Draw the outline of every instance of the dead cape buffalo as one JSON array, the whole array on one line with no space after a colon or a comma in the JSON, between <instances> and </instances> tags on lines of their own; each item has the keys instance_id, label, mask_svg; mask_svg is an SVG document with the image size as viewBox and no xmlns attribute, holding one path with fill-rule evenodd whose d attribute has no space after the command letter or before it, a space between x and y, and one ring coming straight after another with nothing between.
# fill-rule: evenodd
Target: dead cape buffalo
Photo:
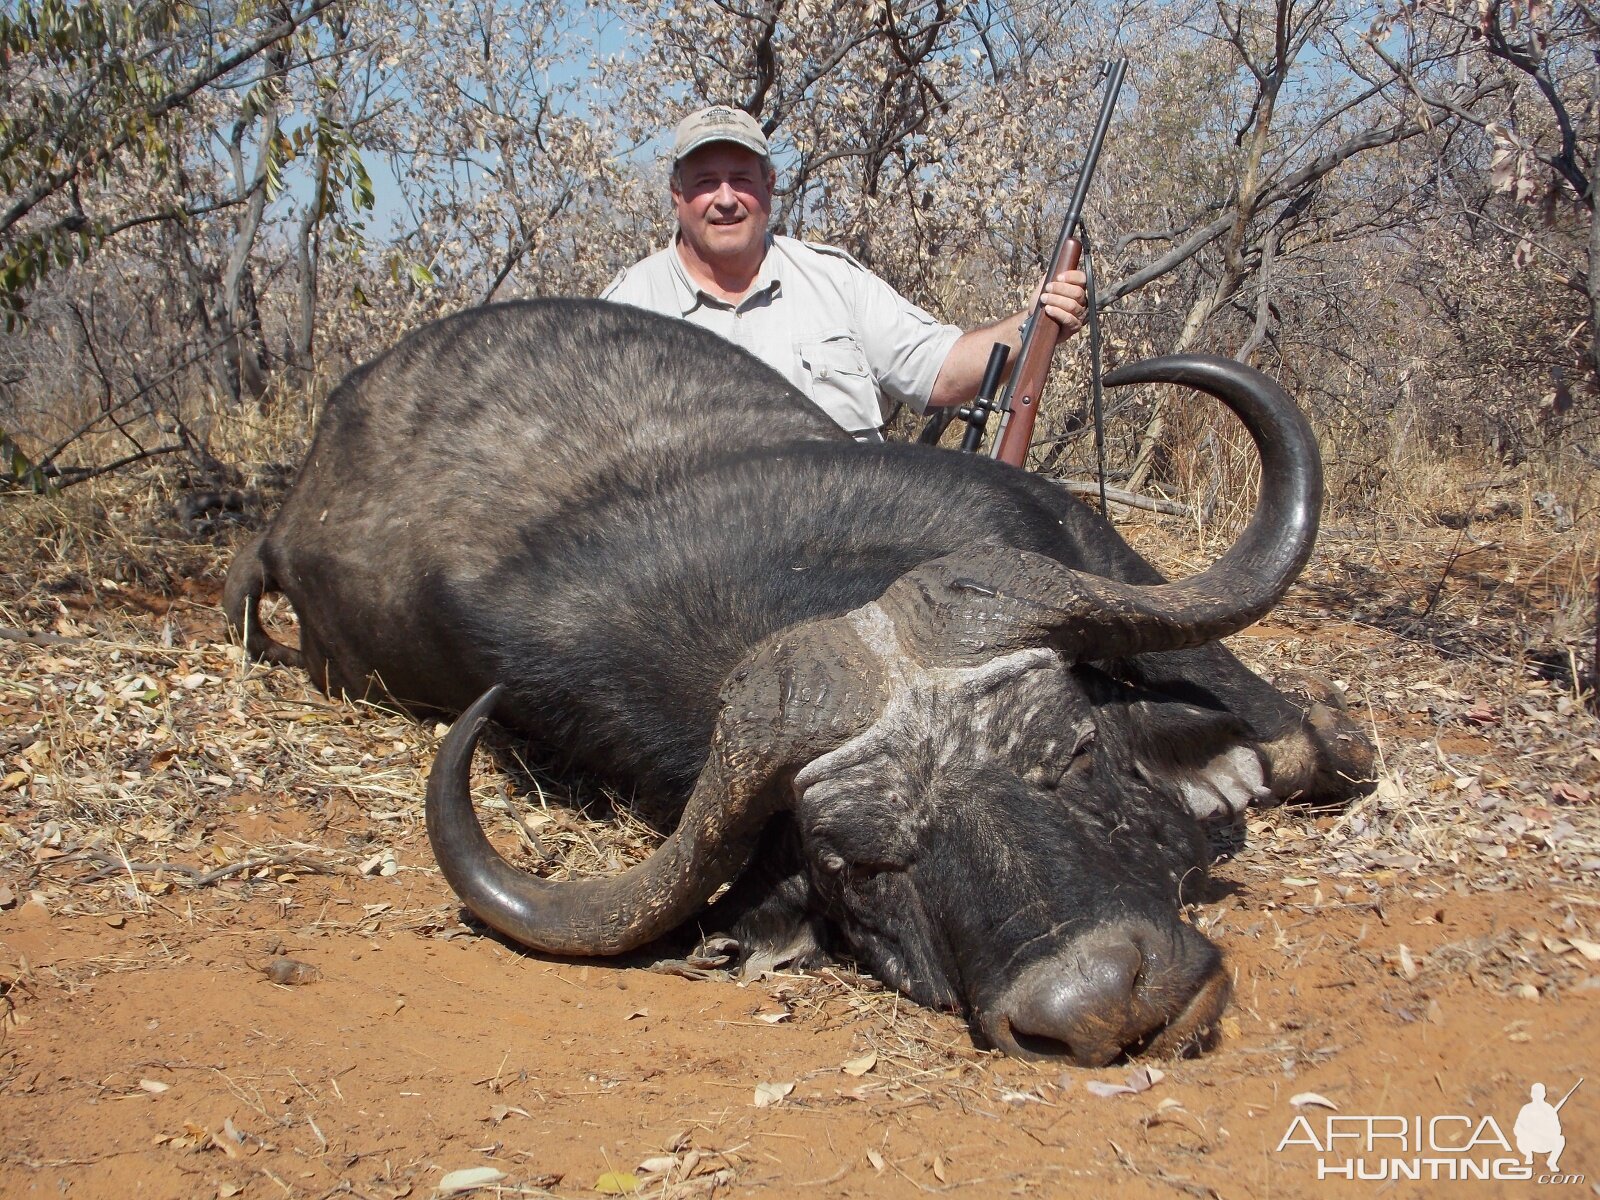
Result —
<instances>
[{"instance_id":1,"label":"dead cape buffalo","mask_svg":"<svg viewBox=\"0 0 1600 1200\"><path fill-rule=\"evenodd\" d=\"M676 931L701 935L744 967L844 955L922 1004L966 1011L979 1035L1007 1052L1103 1064L1124 1053L1190 1051L1210 1040L1229 991L1218 949L1181 919L1181 898L1209 865L1205 824L1233 819L1250 801L1342 795L1368 763L1367 746L1331 707L1298 708L1216 644L1275 605L1312 551L1322 482L1314 437L1290 400L1264 377L1232 362L1184 356L1121 369L1108 384L1174 379L1220 398L1244 420L1263 459L1259 506L1241 539L1203 575L1167 584L1096 514L1045 480L984 458L916 445L857 446L776 374L706 331L627 307L575 299L485 306L426 326L348 376L330 398L298 481L270 528L232 563L224 604L251 654L304 665L328 691L383 695L414 709L465 711L443 744L427 789L427 830L445 877L475 915L522 945L564 955L615 955ZM483 723L491 716L599 777L682 806L678 826L649 860L615 877L550 883L511 867L486 840L468 799L468 766ZM286 593L300 620L299 653L270 640L255 617L264 590Z\"/></svg>"}]
</instances>

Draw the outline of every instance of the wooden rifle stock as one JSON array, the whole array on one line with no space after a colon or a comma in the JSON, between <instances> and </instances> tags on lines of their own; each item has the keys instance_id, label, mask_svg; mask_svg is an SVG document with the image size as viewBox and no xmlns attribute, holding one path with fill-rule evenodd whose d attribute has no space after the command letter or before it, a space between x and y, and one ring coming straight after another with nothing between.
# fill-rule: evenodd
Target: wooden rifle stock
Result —
<instances>
[{"instance_id":1,"label":"wooden rifle stock","mask_svg":"<svg viewBox=\"0 0 1600 1200\"><path fill-rule=\"evenodd\" d=\"M1037 413L1050 371L1053 354L1059 338L1060 327L1043 312L1042 285L1040 298L1026 322L1021 349L1000 406L1002 423L991 455L1013 466L1024 467ZM1075 233L1082 214L1085 198L1099 157L1129 61L1124 58L1105 65L1106 88L1094 130L1084 156L1077 184L1065 215L1055 251L1044 278L1045 285L1064 272L1078 269L1084 249Z\"/></svg>"},{"instance_id":2,"label":"wooden rifle stock","mask_svg":"<svg viewBox=\"0 0 1600 1200\"><path fill-rule=\"evenodd\" d=\"M1028 319L1024 338L1009 385L1009 409L992 456L1016 467L1024 467L1041 396L1048 380L1054 351L1058 342L1060 326L1043 314L1042 300ZM1045 280L1053 279L1063 272L1077 270L1082 256L1082 244L1074 237L1063 239Z\"/></svg>"}]
</instances>

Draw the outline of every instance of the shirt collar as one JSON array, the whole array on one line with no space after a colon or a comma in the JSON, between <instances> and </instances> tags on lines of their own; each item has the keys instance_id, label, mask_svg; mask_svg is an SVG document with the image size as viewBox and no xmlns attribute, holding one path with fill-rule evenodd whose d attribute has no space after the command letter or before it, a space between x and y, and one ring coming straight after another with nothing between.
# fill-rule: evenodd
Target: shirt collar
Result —
<instances>
[{"instance_id":1,"label":"shirt collar","mask_svg":"<svg viewBox=\"0 0 1600 1200\"><path fill-rule=\"evenodd\" d=\"M680 315L685 317L699 307L706 305L737 311L769 293L776 293L782 285L778 270L778 255L773 253L774 241L770 231L766 238L766 251L752 288L736 306L699 288L690 277L678 251L681 233L674 234L670 248L672 252L669 257L672 278Z\"/></svg>"}]
</instances>

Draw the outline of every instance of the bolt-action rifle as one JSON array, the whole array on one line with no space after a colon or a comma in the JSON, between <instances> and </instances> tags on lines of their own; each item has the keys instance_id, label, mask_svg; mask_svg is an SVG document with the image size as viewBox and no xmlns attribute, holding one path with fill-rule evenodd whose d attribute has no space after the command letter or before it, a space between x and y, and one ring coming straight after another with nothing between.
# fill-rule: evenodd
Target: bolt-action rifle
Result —
<instances>
[{"instance_id":1,"label":"bolt-action rifle","mask_svg":"<svg viewBox=\"0 0 1600 1200\"><path fill-rule=\"evenodd\" d=\"M991 456L1015 466L1023 467L1059 333L1059 326L1043 314L1042 295L1024 324L1022 343L1012 375L998 401L993 397L1008 349L997 342L976 401L958 413L969 425L962 449L975 451L981 444L989 413L998 413L1001 420ZM1046 283L1064 272L1076 270L1083 257L1083 245L1077 234L1087 193L1129 62L1124 58L1105 65L1106 87L1094 132L1086 149L1077 184L1063 221L1056 247L1044 278Z\"/></svg>"}]
</instances>

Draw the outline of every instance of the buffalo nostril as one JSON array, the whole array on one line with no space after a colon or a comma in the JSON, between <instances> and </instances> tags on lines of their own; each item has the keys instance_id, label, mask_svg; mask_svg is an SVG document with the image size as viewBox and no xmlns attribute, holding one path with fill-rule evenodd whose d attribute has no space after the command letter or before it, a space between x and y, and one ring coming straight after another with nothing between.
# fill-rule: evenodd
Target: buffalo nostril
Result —
<instances>
[{"instance_id":1,"label":"buffalo nostril","mask_svg":"<svg viewBox=\"0 0 1600 1200\"><path fill-rule=\"evenodd\" d=\"M1129 1043L1128 1030L1137 1021L1135 991L1145 960L1139 948L1130 941L1120 940L1072 955L1067 961L1048 964L1049 969L1028 971L1008 993L1000 1016L1008 1025L1011 1038L1023 1053L1053 1057L1065 1055L1082 1067L1103 1066L1118 1057Z\"/></svg>"}]
</instances>

